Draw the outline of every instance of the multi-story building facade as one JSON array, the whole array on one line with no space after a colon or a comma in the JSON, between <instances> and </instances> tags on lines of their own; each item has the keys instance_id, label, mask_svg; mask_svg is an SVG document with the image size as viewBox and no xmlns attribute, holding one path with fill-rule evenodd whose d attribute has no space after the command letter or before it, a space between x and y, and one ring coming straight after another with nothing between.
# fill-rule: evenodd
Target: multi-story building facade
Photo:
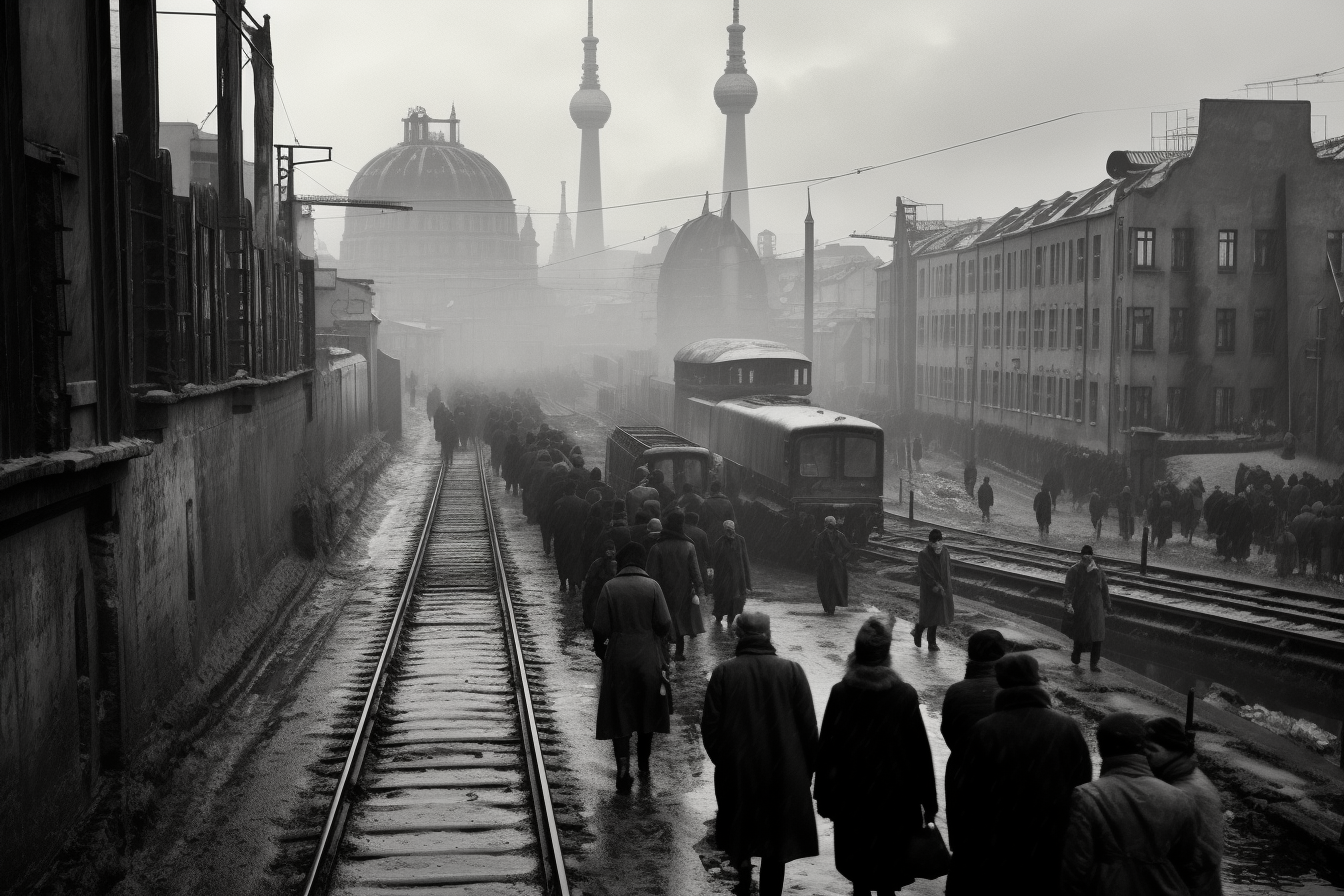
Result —
<instances>
[{"instance_id":1,"label":"multi-story building facade","mask_svg":"<svg viewBox=\"0 0 1344 896\"><path fill-rule=\"evenodd\" d=\"M912 399L901 401L902 389L888 388L895 407L965 420L971 427L999 426L1099 450L1128 452L1135 432L1219 432L1270 423L1309 441L1328 441L1341 408L1340 290L1337 285L1344 225L1344 138L1312 144L1308 102L1205 100L1201 105L1198 140L1191 151L1111 153L1107 179L1091 188L1011 211L996 220L970 222L912 241L906 260L910 277L885 277L880 295L893 301L891 319L914 328L913 351L893 351L892 363L914 385Z\"/></svg>"}]
</instances>

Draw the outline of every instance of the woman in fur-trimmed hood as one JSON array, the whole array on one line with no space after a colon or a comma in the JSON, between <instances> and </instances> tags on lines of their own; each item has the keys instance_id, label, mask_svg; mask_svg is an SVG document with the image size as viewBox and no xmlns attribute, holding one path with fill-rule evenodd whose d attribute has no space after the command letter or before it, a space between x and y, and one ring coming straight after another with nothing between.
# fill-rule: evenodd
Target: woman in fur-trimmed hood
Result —
<instances>
[{"instance_id":1,"label":"woman in fur-trimmed hood","mask_svg":"<svg viewBox=\"0 0 1344 896\"><path fill-rule=\"evenodd\" d=\"M855 893L897 890L915 880L904 865L905 843L939 812L934 767L916 691L890 667L890 629L876 617L866 620L858 633L845 676L831 690L821 729L818 764L814 793L819 814L835 821L835 868L855 885Z\"/></svg>"}]
</instances>

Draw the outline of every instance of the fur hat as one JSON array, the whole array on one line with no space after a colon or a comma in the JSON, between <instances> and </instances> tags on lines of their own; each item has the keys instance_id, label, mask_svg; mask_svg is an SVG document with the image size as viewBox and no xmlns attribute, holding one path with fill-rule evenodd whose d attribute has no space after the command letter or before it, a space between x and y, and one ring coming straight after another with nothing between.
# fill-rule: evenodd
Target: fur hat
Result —
<instances>
[{"instance_id":1,"label":"fur hat","mask_svg":"<svg viewBox=\"0 0 1344 896\"><path fill-rule=\"evenodd\" d=\"M767 614L757 611L748 611L740 614L736 617L735 623L739 639L754 636L762 636L768 639L770 635L770 618Z\"/></svg>"},{"instance_id":2,"label":"fur hat","mask_svg":"<svg viewBox=\"0 0 1344 896\"><path fill-rule=\"evenodd\" d=\"M632 566L644 568L646 560L646 552L643 546L637 542L629 542L618 551L616 558L617 565L621 568Z\"/></svg>"},{"instance_id":3,"label":"fur hat","mask_svg":"<svg viewBox=\"0 0 1344 896\"><path fill-rule=\"evenodd\" d=\"M887 665L890 660L890 646L892 638L890 630L882 620L876 617L871 617L863 623L856 636L854 654L854 660L858 665L872 666Z\"/></svg>"},{"instance_id":4,"label":"fur hat","mask_svg":"<svg viewBox=\"0 0 1344 896\"><path fill-rule=\"evenodd\" d=\"M974 662L990 662L1000 660L1008 651L1008 646L1002 634L996 630L981 630L971 635L968 641L968 658Z\"/></svg>"},{"instance_id":5,"label":"fur hat","mask_svg":"<svg viewBox=\"0 0 1344 896\"><path fill-rule=\"evenodd\" d=\"M674 534L682 534L684 530L685 520L685 514L679 510L671 510L664 518L664 524L667 531Z\"/></svg>"},{"instance_id":6,"label":"fur hat","mask_svg":"<svg viewBox=\"0 0 1344 896\"><path fill-rule=\"evenodd\" d=\"M996 679L1001 688L1040 685L1039 664L1033 656L1025 653L1009 653L997 661L994 668Z\"/></svg>"},{"instance_id":7,"label":"fur hat","mask_svg":"<svg viewBox=\"0 0 1344 896\"><path fill-rule=\"evenodd\" d=\"M1180 721L1171 717L1157 717L1147 720L1143 725L1148 739L1159 746L1183 755L1188 755L1194 752L1194 735L1187 732Z\"/></svg>"},{"instance_id":8,"label":"fur hat","mask_svg":"<svg viewBox=\"0 0 1344 896\"><path fill-rule=\"evenodd\" d=\"M931 543L941 541L943 538L943 533L938 529L934 529L929 532L928 541Z\"/></svg>"},{"instance_id":9,"label":"fur hat","mask_svg":"<svg viewBox=\"0 0 1344 896\"><path fill-rule=\"evenodd\" d=\"M602 477L602 473L601 468L595 467L590 470L589 477L591 480L600 481Z\"/></svg>"},{"instance_id":10,"label":"fur hat","mask_svg":"<svg viewBox=\"0 0 1344 896\"><path fill-rule=\"evenodd\" d=\"M1135 713L1127 712L1115 712L1106 716L1098 723L1096 735L1099 752L1103 759L1114 756L1143 752L1143 747L1148 737L1142 718Z\"/></svg>"}]
</instances>

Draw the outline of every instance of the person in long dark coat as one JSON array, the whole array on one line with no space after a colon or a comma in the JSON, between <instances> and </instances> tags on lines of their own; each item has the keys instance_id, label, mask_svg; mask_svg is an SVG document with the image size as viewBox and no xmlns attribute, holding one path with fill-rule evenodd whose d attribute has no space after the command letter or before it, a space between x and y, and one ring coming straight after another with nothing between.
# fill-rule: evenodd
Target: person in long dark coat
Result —
<instances>
[{"instance_id":1,"label":"person in long dark coat","mask_svg":"<svg viewBox=\"0 0 1344 896\"><path fill-rule=\"evenodd\" d=\"M1035 497L1033 507L1038 525L1040 537L1043 541L1048 538L1053 506L1053 500L1050 492L1044 484Z\"/></svg>"},{"instance_id":2,"label":"person in long dark coat","mask_svg":"<svg viewBox=\"0 0 1344 896\"><path fill-rule=\"evenodd\" d=\"M723 534L714 547L712 558L714 573L714 604L713 613L717 623L725 620L730 627L735 618L744 611L745 593L752 590L750 565L745 539L736 533L736 523L730 519L722 524Z\"/></svg>"},{"instance_id":3,"label":"person in long dark coat","mask_svg":"<svg viewBox=\"0 0 1344 896\"><path fill-rule=\"evenodd\" d=\"M587 567L587 558L583 552L583 541L590 508L586 501L577 495L573 481L566 481L561 484L561 496L553 506L550 516L553 533L556 566L561 590L576 594Z\"/></svg>"},{"instance_id":4,"label":"person in long dark coat","mask_svg":"<svg viewBox=\"0 0 1344 896\"><path fill-rule=\"evenodd\" d=\"M506 448L507 434L501 426L496 425L491 431L489 436L490 452L490 462L494 475L499 478L506 455Z\"/></svg>"},{"instance_id":5,"label":"person in long dark coat","mask_svg":"<svg viewBox=\"0 0 1344 896\"><path fill-rule=\"evenodd\" d=\"M716 480L711 482L709 494L703 500L700 511L702 526L710 540L711 544L715 544L723 534L723 524L728 520L736 521L735 509L731 500L722 491L721 483Z\"/></svg>"},{"instance_id":6,"label":"person in long dark coat","mask_svg":"<svg viewBox=\"0 0 1344 896\"><path fill-rule=\"evenodd\" d=\"M507 437L504 449L504 459L502 469L505 480L507 494L517 495L518 485L518 462L523 450L516 433L510 433Z\"/></svg>"},{"instance_id":7,"label":"person in long dark coat","mask_svg":"<svg viewBox=\"0 0 1344 896\"><path fill-rule=\"evenodd\" d=\"M824 612L828 615L833 615L836 606L848 607L848 573L846 563L852 548L847 539L838 529L835 517L827 516L824 521L824 528L816 537L813 545L817 563L817 586Z\"/></svg>"},{"instance_id":8,"label":"person in long dark coat","mask_svg":"<svg viewBox=\"0 0 1344 896\"><path fill-rule=\"evenodd\" d=\"M949 844L954 851L959 847L956 839L959 823L962 819L961 808L954 798L958 794L953 784L960 770L963 755L975 724L993 713L995 699L1000 689L994 673L994 664L1006 653L1007 645L1001 633L996 630L984 630L974 633L967 641L968 660L964 679L948 686L942 705L940 730L949 752L945 773L946 812ZM953 894L957 891L955 883L956 868L949 873L946 893Z\"/></svg>"},{"instance_id":9,"label":"person in long dark coat","mask_svg":"<svg viewBox=\"0 0 1344 896\"><path fill-rule=\"evenodd\" d=\"M1146 735L1142 720L1133 713L1111 713L1097 725L1097 744L1103 761L1099 779L1078 786L1072 794L1070 817L1065 837L1060 882L1062 896L1184 896L1200 890L1211 869L1197 845L1195 803L1184 793L1154 776L1144 751Z\"/></svg>"},{"instance_id":10,"label":"person in long dark coat","mask_svg":"<svg viewBox=\"0 0 1344 896\"><path fill-rule=\"evenodd\" d=\"M749 611L738 616L736 656L714 668L706 688L701 721L702 741L714 768L714 784L718 810L714 832L718 848L727 853L739 874L739 892L750 892L751 857L761 856L760 896L781 896L786 862L818 854L817 832L810 789L817 756L818 733L810 686L800 664L777 656L770 639L769 616Z\"/></svg>"},{"instance_id":11,"label":"person in long dark coat","mask_svg":"<svg viewBox=\"0 0 1344 896\"><path fill-rule=\"evenodd\" d=\"M858 632L845 676L831 689L821 726L814 793L818 814L834 821L836 870L853 883L855 896L892 893L915 880L905 861L908 841L939 813L932 755L916 691L890 667L891 632L879 618L868 618Z\"/></svg>"},{"instance_id":12,"label":"person in long dark coat","mask_svg":"<svg viewBox=\"0 0 1344 896\"><path fill-rule=\"evenodd\" d=\"M693 511L683 511L685 519L683 533L692 542L700 566L701 578L707 593L710 587L713 557L711 545L705 532L698 524L699 520L699 515Z\"/></svg>"},{"instance_id":13,"label":"person in long dark coat","mask_svg":"<svg viewBox=\"0 0 1344 896\"><path fill-rule=\"evenodd\" d=\"M435 417L437 409L443 405L441 392L438 386L435 384L427 394L426 399L426 409L427 417L432 421Z\"/></svg>"},{"instance_id":14,"label":"person in long dark coat","mask_svg":"<svg viewBox=\"0 0 1344 896\"><path fill-rule=\"evenodd\" d=\"M964 486L966 490L968 497L974 498L976 481L978 474L978 468L973 457L965 463L963 474Z\"/></svg>"},{"instance_id":15,"label":"person in long dark coat","mask_svg":"<svg viewBox=\"0 0 1344 896\"><path fill-rule=\"evenodd\" d=\"M1156 717L1143 722L1147 740L1143 748L1154 775L1182 792L1192 800L1197 810L1195 830L1197 850L1202 854L1207 871L1200 885L1191 892L1191 896L1222 896L1221 870L1224 848L1224 820L1222 800L1217 788L1197 766L1193 733L1188 733L1180 720L1170 717Z\"/></svg>"},{"instance_id":16,"label":"person in long dark coat","mask_svg":"<svg viewBox=\"0 0 1344 896\"><path fill-rule=\"evenodd\" d=\"M978 489L976 494L978 505L982 513L983 521L988 522L990 518L990 509L994 503L994 493L990 483L990 479L987 475Z\"/></svg>"},{"instance_id":17,"label":"person in long dark coat","mask_svg":"<svg viewBox=\"0 0 1344 896\"><path fill-rule=\"evenodd\" d=\"M916 646L921 646L923 633L928 630L928 650L939 651L936 635L938 626L951 624L954 614L954 604L950 554L943 544L943 537L940 530L935 529L930 532L927 547L918 555L918 573L920 585L919 616L911 634Z\"/></svg>"},{"instance_id":18,"label":"person in long dark coat","mask_svg":"<svg viewBox=\"0 0 1344 896\"><path fill-rule=\"evenodd\" d=\"M602 587L594 612L594 649L603 662L596 723L596 739L612 739L617 765L617 790L628 791L633 783L629 770L630 736L637 733L640 777L648 775L653 733L669 733L668 682L666 678L666 638L672 624L668 608L658 584L643 571L644 551L637 545L627 545L615 559L620 571Z\"/></svg>"},{"instance_id":19,"label":"person in long dark coat","mask_svg":"<svg viewBox=\"0 0 1344 896\"><path fill-rule=\"evenodd\" d=\"M1117 499L1117 508L1119 532L1121 538L1127 542L1132 538L1134 531L1134 499L1129 487L1125 485Z\"/></svg>"},{"instance_id":20,"label":"person in long dark coat","mask_svg":"<svg viewBox=\"0 0 1344 896\"><path fill-rule=\"evenodd\" d=\"M616 563L617 547L612 539L606 538L600 546L601 551L588 567L584 577L581 594L583 623L586 629L592 630L597 601L604 585L614 577L619 570Z\"/></svg>"},{"instance_id":21,"label":"person in long dark coat","mask_svg":"<svg viewBox=\"0 0 1344 896\"><path fill-rule=\"evenodd\" d=\"M452 414L445 405L439 404L431 418L433 422L435 437L441 444L441 456L444 464L451 465L456 441L455 423Z\"/></svg>"},{"instance_id":22,"label":"person in long dark coat","mask_svg":"<svg viewBox=\"0 0 1344 896\"><path fill-rule=\"evenodd\" d=\"M664 522L662 534L648 552L647 571L659 584L667 601L672 620L671 634L676 643L675 660L685 660L685 639L704 632L705 628L699 597L705 592L694 547L684 533L684 515L679 511L671 511Z\"/></svg>"},{"instance_id":23,"label":"person in long dark coat","mask_svg":"<svg viewBox=\"0 0 1344 896\"><path fill-rule=\"evenodd\" d=\"M563 495L562 489L568 480L569 463L561 461L553 464L550 470L541 479L537 517L540 527L544 552L548 557L551 553L554 534L553 519L553 512L556 504Z\"/></svg>"},{"instance_id":24,"label":"person in long dark coat","mask_svg":"<svg viewBox=\"0 0 1344 896\"><path fill-rule=\"evenodd\" d=\"M1088 499L1089 514L1097 539L1101 539L1102 522L1107 510L1107 503L1098 490L1094 488L1091 492Z\"/></svg>"},{"instance_id":25,"label":"person in long dark coat","mask_svg":"<svg viewBox=\"0 0 1344 896\"><path fill-rule=\"evenodd\" d=\"M1096 563L1091 545L1084 545L1080 553L1080 559L1067 571L1064 589L1064 604L1066 614L1072 613L1073 619L1072 637L1074 642L1071 663L1079 665L1083 651L1090 650L1091 658L1090 667L1093 672L1099 672L1102 643L1105 638L1105 617L1113 610L1105 574Z\"/></svg>"},{"instance_id":26,"label":"person in long dark coat","mask_svg":"<svg viewBox=\"0 0 1344 896\"><path fill-rule=\"evenodd\" d=\"M952 861L959 894L1005 893L1005 882L1029 882L1033 896L1054 896L1058 891L1063 839L1069 816L1069 798L1074 787L1093 778L1088 745L1076 721L1051 707L1051 698L1041 686L1037 661L1027 653L1010 653L995 663L995 676L1002 690L995 698L995 712L974 725L965 747L949 803L957 806L957 847Z\"/></svg>"},{"instance_id":27,"label":"person in long dark coat","mask_svg":"<svg viewBox=\"0 0 1344 896\"><path fill-rule=\"evenodd\" d=\"M914 465L915 470L919 471L922 470L921 462L923 451L923 444L921 435L916 435L912 443L911 450L911 455Z\"/></svg>"}]
</instances>

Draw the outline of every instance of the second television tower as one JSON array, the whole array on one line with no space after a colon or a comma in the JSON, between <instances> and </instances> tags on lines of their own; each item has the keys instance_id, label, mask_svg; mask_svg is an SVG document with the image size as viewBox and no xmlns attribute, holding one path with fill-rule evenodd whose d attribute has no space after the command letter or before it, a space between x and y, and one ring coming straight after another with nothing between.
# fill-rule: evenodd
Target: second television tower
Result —
<instances>
[{"instance_id":1,"label":"second television tower","mask_svg":"<svg viewBox=\"0 0 1344 896\"><path fill-rule=\"evenodd\" d=\"M601 175L599 131L611 116L611 105L607 96L600 88L597 73L596 48L598 40L593 34L593 2L588 0L588 35L582 41L584 45L583 76L580 87L571 100L569 108L572 120L582 131L581 162L577 208L577 223L574 248L577 255L601 251L605 246L602 207Z\"/></svg>"},{"instance_id":2,"label":"second television tower","mask_svg":"<svg viewBox=\"0 0 1344 896\"><path fill-rule=\"evenodd\" d=\"M745 125L745 115L751 111L758 97L757 85L747 71L744 61L743 38L744 27L739 22L739 2L733 1L733 22L727 29L729 36L728 61L724 73L717 81L714 90L715 102L726 117L723 189L726 194L734 193L731 204L732 219L750 239L749 204Z\"/></svg>"}]
</instances>

